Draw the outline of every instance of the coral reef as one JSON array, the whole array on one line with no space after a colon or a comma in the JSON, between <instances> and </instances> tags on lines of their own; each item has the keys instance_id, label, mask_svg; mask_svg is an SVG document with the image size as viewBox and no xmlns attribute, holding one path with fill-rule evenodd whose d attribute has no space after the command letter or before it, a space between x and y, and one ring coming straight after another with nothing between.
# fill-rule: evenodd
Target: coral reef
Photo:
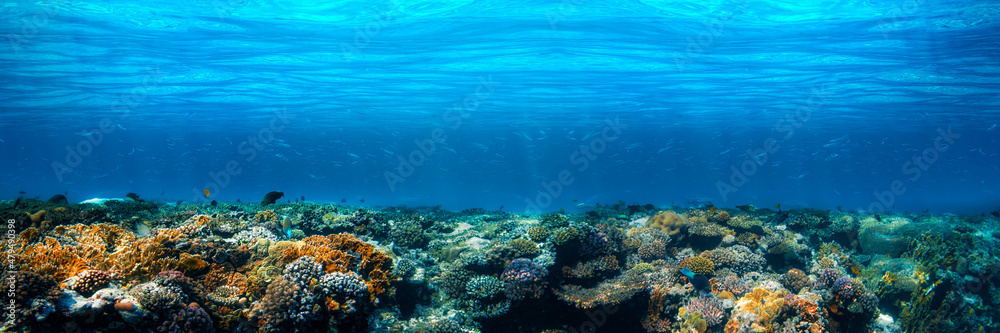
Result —
<instances>
[{"instance_id":1,"label":"coral reef","mask_svg":"<svg viewBox=\"0 0 1000 333\"><path fill-rule=\"evenodd\" d=\"M24 199L15 203L0 201L0 214L13 220L20 233L8 244L14 270L3 273L5 280L16 280L14 320L5 322L4 331L159 332L276 332L284 331L401 332L587 331L570 323L601 321L623 331L672 332L922 332L997 331L993 320L1000 306L1000 238L994 230L1000 221L996 216L967 217L894 214L874 215L847 211L746 209L736 210L705 205L691 209L634 204L589 205L581 211L537 215L473 209L453 213L437 207L363 208L349 205L306 203L161 203L128 199L79 204Z\"/></svg>"}]
</instances>

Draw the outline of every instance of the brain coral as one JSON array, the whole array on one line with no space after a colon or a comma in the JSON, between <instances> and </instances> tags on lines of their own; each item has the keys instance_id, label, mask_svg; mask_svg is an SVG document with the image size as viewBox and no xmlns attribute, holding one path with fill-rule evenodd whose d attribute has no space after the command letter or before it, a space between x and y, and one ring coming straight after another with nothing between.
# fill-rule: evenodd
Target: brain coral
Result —
<instances>
[{"instance_id":1,"label":"brain coral","mask_svg":"<svg viewBox=\"0 0 1000 333\"><path fill-rule=\"evenodd\" d=\"M675 234L681 230L679 229L686 227L688 223L687 219L686 219L672 211L661 211L645 222L647 227L652 227L659 228L671 235Z\"/></svg>"}]
</instances>

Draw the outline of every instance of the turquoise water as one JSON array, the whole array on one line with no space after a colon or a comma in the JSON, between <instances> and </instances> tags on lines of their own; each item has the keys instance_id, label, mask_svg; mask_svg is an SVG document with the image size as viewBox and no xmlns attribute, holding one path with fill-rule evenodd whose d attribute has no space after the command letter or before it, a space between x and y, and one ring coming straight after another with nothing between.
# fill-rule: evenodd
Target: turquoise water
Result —
<instances>
[{"instance_id":1,"label":"turquoise water","mask_svg":"<svg viewBox=\"0 0 1000 333\"><path fill-rule=\"evenodd\" d=\"M383 205L440 205L453 209L478 207L545 211L619 201L697 206L709 201L722 208L743 205L944 212L978 214L998 209L1000 177L997 34L1000 4L968 1L811 2L719 1L688 3L645 1L598 2L594 1L400 1L312 3L272 1L227 1L110 3L58 1L5 3L2 13L0 108L1 197L9 199L65 193L71 202L136 192L146 199L165 201L258 201L268 190L284 191L287 200Z\"/></svg>"}]
</instances>

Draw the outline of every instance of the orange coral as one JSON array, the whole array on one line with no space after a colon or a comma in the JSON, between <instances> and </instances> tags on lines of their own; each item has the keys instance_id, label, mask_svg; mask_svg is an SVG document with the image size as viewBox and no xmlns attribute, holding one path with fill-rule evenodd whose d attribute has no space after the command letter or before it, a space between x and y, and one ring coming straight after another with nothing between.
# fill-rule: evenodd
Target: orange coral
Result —
<instances>
[{"instance_id":1,"label":"orange coral","mask_svg":"<svg viewBox=\"0 0 1000 333\"><path fill-rule=\"evenodd\" d=\"M18 253L16 261L20 264L20 270L33 272L42 275L52 275L58 282L76 275L81 272L94 267L93 262L99 261L104 252L103 248L91 246L65 246L53 237L45 237L42 241L14 252Z\"/></svg>"},{"instance_id":2,"label":"orange coral","mask_svg":"<svg viewBox=\"0 0 1000 333\"><path fill-rule=\"evenodd\" d=\"M140 240L133 245L120 248L111 254L108 258L112 266L118 269L125 278L142 279L150 278L162 271L169 270L175 270L180 267L179 260L175 259L177 254L176 250L163 246L164 242L170 240L172 236L170 232L160 232L157 236Z\"/></svg>"},{"instance_id":3,"label":"orange coral","mask_svg":"<svg viewBox=\"0 0 1000 333\"><path fill-rule=\"evenodd\" d=\"M785 290L773 291L758 287L751 292L740 298L732 312L730 321L725 325L725 333L734 333L748 330L756 332L774 332L772 324L779 317L784 306L785 301L784 297L787 293Z\"/></svg>"},{"instance_id":4,"label":"orange coral","mask_svg":"<svg viewBox=\"0 0 1000 333\"><path fill-rule=\"evenodd\" d=\"M44 275L51 275L59 281L76 275L88 269L108 270L111 266L107 261L107 251L122 247L128 247L135 239L134 235L117 225L105 224L88 225L78 224L71 226L61 226L53 231L53 237L38 238L40 234L38 229L30 228L22 232L14 246L15 260L22 270Z\"/></svg>"}]
</instances>

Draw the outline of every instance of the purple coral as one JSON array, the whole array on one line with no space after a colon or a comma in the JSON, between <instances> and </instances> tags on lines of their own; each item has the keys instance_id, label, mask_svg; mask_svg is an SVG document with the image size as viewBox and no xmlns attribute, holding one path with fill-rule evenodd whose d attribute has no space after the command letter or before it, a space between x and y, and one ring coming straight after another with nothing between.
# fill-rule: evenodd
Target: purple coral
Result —
<instances>
[{"instance_id":1,"label":"purple coral","mask_svg":"<svg viewBox=\"0 0 1000 333\"><path fill-rule=\"evenodd\" d=\"M740 296L752 290L751 285L749 280L745 278L741 278L731 275L727 276L720 281L717 288L722 291L728 291L736 296Z\"/></svg>"},{"instance_id":2,"label":"purple coral","mask_svg":"<svg viewBox=\"0 0 1000 333\"><path fill-rule=\"evenodd\" d=\"M861 296L857 298L856 302L858 302L866 312L872 312L876 311L879 304L879 300L877 296L873 293L869 291L865 291Z\"/></svg>"},{"instance_id":3,"label":"purple coral","mask_svg":"<svg viewBox=\"0 0 1000 333\"><path fill-rule=\"evenodd\" d=\"M507 284L507 296L513 299L521 299L527 296L538 297L541 295L547 274L547 270L544 267L525 258L520 258L514 260L508 265L503 274L503 278Z\"/></svg>"},{"instance_id":4,"label":"purple coral","mask_svg":"<svg viewBox=\"0 0 1000 333\"><path fill-rule=\"evenodd\" d=\"M504 279L508 282L515 283L522 283L543 281L547 274L547 270L539 264L535 263L529 259L524 258L520 258L512 261L506 268L503 275Z\"/></svg>"},{"instance_id":5,"label":"purple coral","mask_svg":"<svg viewBox=\"0 0 1000 333\"><path fill-rule=\"evenodd\" d=\"M718 298L710 296L703 296L690 299L684 307L685 310L690 313L699 313L702 319L710 326L712 326L720 324L725 315L723 304Z\"/></svg>"},{"instance_id":6,"label":"purple coral","mask_svg":"<svg viewBox=\"0 0 1000 333\"><path fill-rule=\"evenodd\" d=\"M837 269L827 268L819 275L813 289L822 289L828 287L840 278L840 273Z\"/></svg>"},{"instance_id":7,"label":"purple coral","mask_svg":"<svg viewBox=\"0 0 1000 333\"><path fill-rule=\"evenodd\" d=\"M854 295L855 290L850 277L845 276L837 279L833 284L832 290L835 294L843 299L852 299Z\"/></svg>"}]
</instances>

